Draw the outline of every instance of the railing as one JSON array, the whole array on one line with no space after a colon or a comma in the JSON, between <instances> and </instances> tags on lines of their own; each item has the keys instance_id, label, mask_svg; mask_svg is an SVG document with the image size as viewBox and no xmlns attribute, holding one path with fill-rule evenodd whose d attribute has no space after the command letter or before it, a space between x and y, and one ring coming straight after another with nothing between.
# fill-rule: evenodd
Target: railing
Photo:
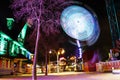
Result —
<instances>
[{"instance_id":1,"label":"railing","mask_svg":"<svg viewBox=\"0 0 120 80\"><path fill-rule=\"evenodd\" d=\"M113 69L120 69L120 60L118 60L114 61L102 62L96 63L96 71L99 72L106 72L111 71L111 73Z\"/></svg>"}]
</instances>

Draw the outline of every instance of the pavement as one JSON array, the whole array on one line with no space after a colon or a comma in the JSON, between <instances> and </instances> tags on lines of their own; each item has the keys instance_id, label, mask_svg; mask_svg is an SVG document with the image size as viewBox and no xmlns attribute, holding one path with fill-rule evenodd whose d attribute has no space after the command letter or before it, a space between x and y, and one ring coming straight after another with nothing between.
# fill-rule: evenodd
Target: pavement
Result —
<instances>
[{"instance_id":1,"label":"pavement","mask_svg":"<svg viewBox=\"0 0 120 80\"><path fill-rule=\"evenodd\" d=\"M48 74L46 77L45 74L37 74L37 80L120 80L120 74L114 74L111 72L104 73L106 72L102 73L96 72L62 72L60 73L48 73ZM3 76L0 77L0 80L32 80L32 74L16 74L18 75Z\"/></svg>"},{"instance_id":2,"label":"pavement","mask_svg":"<svg viewBox=\"0 0 120 80\"><path fill-rule=\"evenodd\" d=\"M48 76L52 75L56 76L55 75L57 76L62 75L76 75L74 74L78 75L76 74L86 73L84 72L60 72L58 73L48 73L47 77ZM11 77L18 76L18 77L23 76L32 76L32 74L28 74L16 73L18 74L10 75L1 75L0 77L9 77L7 76ZM46 76L45 73L40 73L38 74L36 75L38 76ZM93 72L85 72L88 73L95 73Z\"/></svg>"}]
</instances>

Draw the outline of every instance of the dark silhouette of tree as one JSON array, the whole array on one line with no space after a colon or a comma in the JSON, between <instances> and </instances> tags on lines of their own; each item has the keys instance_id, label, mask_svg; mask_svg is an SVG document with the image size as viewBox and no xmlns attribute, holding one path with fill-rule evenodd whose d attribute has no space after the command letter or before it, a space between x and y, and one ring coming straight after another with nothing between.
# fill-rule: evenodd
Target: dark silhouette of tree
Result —
<instances>
[{"instance_id":1,"label":"dark silhouette of tree","mask_svg":"<svg viewBox=\"0 0 120 80\"><path fill-rule=\"evenodd\" d=\"M60 30L60 20L59 22L60 14L61 14L59 5L63 3L64 2L66 1L64 0L55 0L57 1L51 0L13 0L12 4L10 5L12 6L10 6L13 11L14 16L18 23L21 19L22 20L28 23L29 26L34 29L34 30L31 35L30 38L31 40L35 35L36 37L37 38L33 40L36 40L35 45L34 55L33 68L33 75L32 79L34 80L38 79L36 77L36 62L38 61L36 61L38 50L38 43L40 42L38 42L41 36L41 32L46 36L48 36L52 34L56 34L60 33L59 28ZM47 53L49 49L47 43L45 48L46 54L47 57ZM44 42L48 42L48 43L50 42L46 41ZM44 37L43 35L42 37ZM46 74L47 76L47 73Z\"/></svg>"}]
</instances>

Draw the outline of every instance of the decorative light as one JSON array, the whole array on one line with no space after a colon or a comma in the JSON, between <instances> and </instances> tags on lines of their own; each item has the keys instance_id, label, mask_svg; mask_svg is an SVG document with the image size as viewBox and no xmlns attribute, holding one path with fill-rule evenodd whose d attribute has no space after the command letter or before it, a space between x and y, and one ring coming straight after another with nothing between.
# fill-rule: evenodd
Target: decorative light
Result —
<instances>
[{"instance_id":1,"label":"decorative light","mask_svg":"<svg viewBox=\"0 0 120 80\"><path fill-rule=\"evenodd\" d=\"M95 14L91 11L87 9L84 7L82 7L77 5L74 5L70 6L64 9L61 15L61 24L63 29L66 33L68 35L73 38L81 41L85 41L90 45L91 45L96 42L96 41L98 37L100 32L97 20Z\"/></svg>"}]
</instances>

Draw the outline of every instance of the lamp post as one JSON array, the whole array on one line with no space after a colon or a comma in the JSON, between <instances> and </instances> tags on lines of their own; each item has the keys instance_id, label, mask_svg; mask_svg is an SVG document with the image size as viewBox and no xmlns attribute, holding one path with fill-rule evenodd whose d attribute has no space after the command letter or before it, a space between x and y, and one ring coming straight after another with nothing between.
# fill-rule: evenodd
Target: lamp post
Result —
<instances>
[{"instance_id":1,"label":"lamp post","mask_svg":"<svg viewBox=\"0 0 120 80\"><path fill-rule=\"evenodd\" d=\"M57 50L57 73L59 73L59 56L60 54L64 54L65 52L66 51L62 48L59 48L58 52Z\"/></svg>"},{"instance_id":2,"label":"lamp post","mask_svg":"<svg viewBox=\"0 0 120 80\"><path fill-rule=\"evenodd\" d=\"M50 60L50 54L52 54L52 50L50 50L49 53L49 63L48 61L49 67L49 74L51 71Z\"/></svg>"},{"instance_id":3,"label":"lamp post","mask_svg":"<svg viewBox=\"0 0 120 80\"><path fill-rule=\"evenodd\" d=\"M59 56L60 54L64 54L65 52L66 51L62 48L59 48L58 51L54 50L53 49L49 51L49 54L53 53L52 52L56 53L57 59L57 73L59 73ZM49 61L50 63L50 58Z\"/></svg>"},{"instance_id":4,"label":"lamp post","mask_svg":"<svg viewBox=\"0 0 120 80\"><path fill-rule=\"evenodd\" d=\"M59 71L59 51L57 54L57 74Z\"/></svg>"}]
</instances>

